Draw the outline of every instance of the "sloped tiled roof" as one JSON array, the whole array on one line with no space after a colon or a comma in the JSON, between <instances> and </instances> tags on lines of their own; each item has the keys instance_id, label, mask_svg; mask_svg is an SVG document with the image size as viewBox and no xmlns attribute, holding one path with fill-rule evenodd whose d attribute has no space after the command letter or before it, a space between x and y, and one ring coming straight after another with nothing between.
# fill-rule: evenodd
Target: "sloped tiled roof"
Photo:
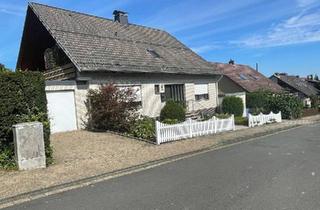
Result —
<instances>
[{"instance_id":1,"label":"sloped tiled roof","mask_svg":"<svg viewBox=\"0 0 320 210\"><path fill-rule=\"evenodd\" d=\"M216 74L208 62L203 59L168 33L164 31L147 27L131 24L125 25L112 20L62 9L35 3L29 3L29 6L52 36L73 62L79 71L99 71L140 72L174 73L195 74ZM150 50L155 52L161 57L156 57L149 52Z\"/></svg>"},{"instance_id":2,"label":"sloped tiled roof","mask_svg":"<svg viewBox=\"0 0 320 210\"><path fill-rule=\"evenodd\" d=\"M259 90L270 90L275 92L279 92L282 91L282 87L281 87L265 76L254 69L246 65L232 64L216 63L212 63L212 67L216 70L223 75L227 77L247 91L249 92L253 92Z\"/></svg>"},{"instance_id":3,"label":"sloped tiled roof","mask_svg":"<svg viewBox=\"0 0 320 210\"><path fill-rule=\"evenodd\" d=\"M319 91L313 86L303 79L296 76L292 76L283 74L274 74L273 76L290 86L307 96L315 95L319 94Z\"/></svg>"}]
</instances>

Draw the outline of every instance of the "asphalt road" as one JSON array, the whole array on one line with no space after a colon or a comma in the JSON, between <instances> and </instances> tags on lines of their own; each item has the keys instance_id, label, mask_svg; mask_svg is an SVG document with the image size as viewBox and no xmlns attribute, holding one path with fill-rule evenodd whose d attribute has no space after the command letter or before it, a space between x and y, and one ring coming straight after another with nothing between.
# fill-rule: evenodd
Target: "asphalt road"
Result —
<instances>
[{"instance_id":1,"label":"asphalt road","mask_svg":"<svg viewBox=\"0 0 320 210\"><path fill-rule=\"evenodd\" d=\"M106 181L98 184L58 194L9 208L10 209L37 209L41 210L74 209L166 209L252 209L256 210L271 209L320 209L320 124L307 126L242 144L203 154L133 174Z\"/></svg>"}]
</instances>

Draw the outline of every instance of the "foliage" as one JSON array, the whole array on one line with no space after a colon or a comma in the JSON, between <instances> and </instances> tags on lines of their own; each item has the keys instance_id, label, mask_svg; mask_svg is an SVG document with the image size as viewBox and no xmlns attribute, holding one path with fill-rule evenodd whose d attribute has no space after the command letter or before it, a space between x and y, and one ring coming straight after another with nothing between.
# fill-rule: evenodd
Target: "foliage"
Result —
<instances>
[{"instance_id":1,"label":"foliage","mask_svg":"<svg viewBox=\"0 0 320 210\"><path fill-rule=\"evenodd\" d=\"M47 103L45 91L45 82L42 74L33 72L2 72L0 75L0 144L0 153L2 154L2 158L9 155L12 161L13 159L13 138L12 125L24 122L38 121L44 124L44 134L45 148L47 160L47 164L50 164L52 160L52 151L50 145L50 127L47 114ZM6 163L1 167L5 167ZM3 158L7 160L9 158Z\"/></svg>"},{"instance_id":2,"label":"foliage","mask_svg":"<svg viewBox=\"0 0 320 210\"><path fill-rule=\"evenodd\" d=\"M162 121L162 123L171 125L179 123L177 119L166 119Z\"/></svg>"},{"instance_id":3,"label":"foliage","mask_svg":"<svg viewBox=\"0 0 320 210\"><path fill-rule=\"evenodd\" d=\"M97 130L107 130L119 132L129 132L132 124L134 123L138 116L137 112L139 105L136 101L136 94L132 88L119 88L112 84L104 85L99 88L100 89L94 90L92 89L88 91L87 99L85 103L88 111L87 114L88 120L86 124L88 129Z\"/></svg>"},{"instance_id":4,"label":"foliage","mask_svg":"<svg viewBox=\"0 0 320 210\"><path fill-rule=\"evenodd\" d=\"M311 107L314 108L318 108L320 103L320 101L319 96L313 95L309 98L311 98Z\"/></svg>"},{"instance_id":5,"label":"foliage","mask_svg":"<svg viewBox=\"0 0 320 210\"><path fill-rule=\"evenodd\" d=\"M6 170L15 169L16 167L16 166L14 158L14 151L13 144L9 145L11 146L1 146L0 144L0 168L2 168Z\"/></svg>"},{"instance_id":6,"label":"foliage","mask_svg":"<svg viewBox=\"0 0 320 210\"><path fill-rule=\"evenodd\" d=\"M0 73L3 72L7 72L10 70L6 68L5 65L4 65L0 63Z\"/></svg>"},{"instance_id":7,"label":"foliage","mask_svg":"<svg viewBox=\"0 0 320 210\"><path fill-rule=\"evenodd\" d=\"M274 93L267 91L256 91L258 92L248 93L247 96L247 104L250 109L250 113L254 114L255 115L260 113L261 112L265 114L269 114L271 110L275 113L282 112L282 118L287 119L293 119L301 117L302 112L303 108L303 104L301 100L295 96L283 92L279 93Z\"/></svg>"},{"instance_id":8,"label":"foliage","mask_svg":"<svg viewBox=\"0 0 320 210\"><path fill-rule=\"evenodd\" d=\"M148 117L144 117L141 119L137 120L131 128L130 133L132 135L135 137L150 140L155 140L155 120L152 118Z\"/></svg>"},{"instance_id":9,"label":"foliage","mask_svg":"<svg viewBox=\"0 0 320 210\"><path fill-rule=\"evenodd\" d=\"M177 102L170 100L166 102L166 104L161 111L160 115L160 119L162 123L165 120L177 120L177 122L181 122L185 121L185 108L181 105L182 104Z\"/></svg>"},{"instance_id":10,"label":"foliage","mask_svg":"<svg viewBox=\"0 0 320 210\"><path fill-rule=\"evenodd\" d=\"M235 118L235 124L238 125L243 125L248 126L248 118L243 117L239 116L238 116L236 117Z\"/></svg>"},{"instance_id":11,"label":"foliage","mask_svg":"<svg viewBox=\"0 0 320 210\"><path fill-rule=\"evenodd\" d=\"M241 98L233 96L225 96L222 103L222 108L224 113L234 114L236 116L242 116L243 112L243 106L244 106Z\"/></svg>"},{"instance_id":12,"label":"foliage","mask_svg":"<svg viewBox=\"0 0 320 210\"><path fill-rule=\"evenodd\" d=\"M231 117L231 115L227 113L222 113L218 114L215 114L215 117L221 119L227 119Z\"/></svg>"},{"instance_id":13,"label":"foliage","mask_svg":"<svg viewBox=\"0 0 320 210\"><path fill-rule=\"evenodd\" d=\"M267 114L267 112L269 112L268 104L270 100L270 97L272 97L274 93L264 90L260 90L255 92L249 93L246 94L246 102L247 108L249 108L250 109L252 114L259 114L260 112L263 113Z\"/></svg>"}]
</instances>

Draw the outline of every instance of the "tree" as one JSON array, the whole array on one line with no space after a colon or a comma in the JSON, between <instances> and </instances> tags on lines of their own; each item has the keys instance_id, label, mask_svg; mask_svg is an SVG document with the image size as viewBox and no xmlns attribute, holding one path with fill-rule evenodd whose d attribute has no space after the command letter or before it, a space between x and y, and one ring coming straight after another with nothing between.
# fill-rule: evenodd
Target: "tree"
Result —
<instances>
[{"instance_id":1,"label":"tree","mask_svg":"<svg viewBox=\"0 0 320 210\"><path fill-rule=\"evenodd\" d=\"M10 70L6 68L4 64L0 63L0 72L3 72L8 71Z\"/></svg>"}]
</instances>

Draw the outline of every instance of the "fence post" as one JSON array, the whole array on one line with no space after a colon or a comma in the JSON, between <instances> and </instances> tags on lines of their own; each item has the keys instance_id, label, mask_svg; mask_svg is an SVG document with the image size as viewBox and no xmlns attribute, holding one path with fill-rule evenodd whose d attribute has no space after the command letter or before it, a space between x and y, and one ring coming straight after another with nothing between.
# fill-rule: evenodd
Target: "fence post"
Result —
<instances>
[{"instance_id":1,"label":"fence post","mask_svg":"<svg viewBox=\"0 0 320 210\"><path fill-rule=\"evenodd\" d=\"M160 124L157 120L156 122L156 141L157 145L160 145L161 141L160 132Z\"/></svg>"},{"instance_id":2,"label":"fence post","mask_svg":"<svg viewBox=\"0 0 320 210\"><path fill-rule=\"evenodd\" d=\"M232 117L232 127L233 131L237 130L235 128L235 120L234 115L230 116Z\"/></svg>"},{"instance_id":3,"label":"fence post","mask_svg":"<svg viewBox=\"0 0 320 210\"><path fill-rule=\"evenodd\" d=\"M279 114L279 121L281 124L282 120L282 115L280 110L278 114Z\"/></svg>"},{"instance_id":4,"label":"fence post","mask_svg":"<svg viewBox=\"0 0 320 210\"><path fill-rule=\"evenodd\" d=\"M192 128L192 120L190 117L188 120L189 130L189 135L191 139L193 137Z\"/></svg>"},{"instance_id":5,"label":"fence post","mask_svg":"<svg viewBox=\"0 0 320 210\"><path fill-rule=\"evenodd\" d=\"M214 132L216 135L217 131L217 120L215 116L213 117L214 123Z\"/></svg>"}]
</instances>

